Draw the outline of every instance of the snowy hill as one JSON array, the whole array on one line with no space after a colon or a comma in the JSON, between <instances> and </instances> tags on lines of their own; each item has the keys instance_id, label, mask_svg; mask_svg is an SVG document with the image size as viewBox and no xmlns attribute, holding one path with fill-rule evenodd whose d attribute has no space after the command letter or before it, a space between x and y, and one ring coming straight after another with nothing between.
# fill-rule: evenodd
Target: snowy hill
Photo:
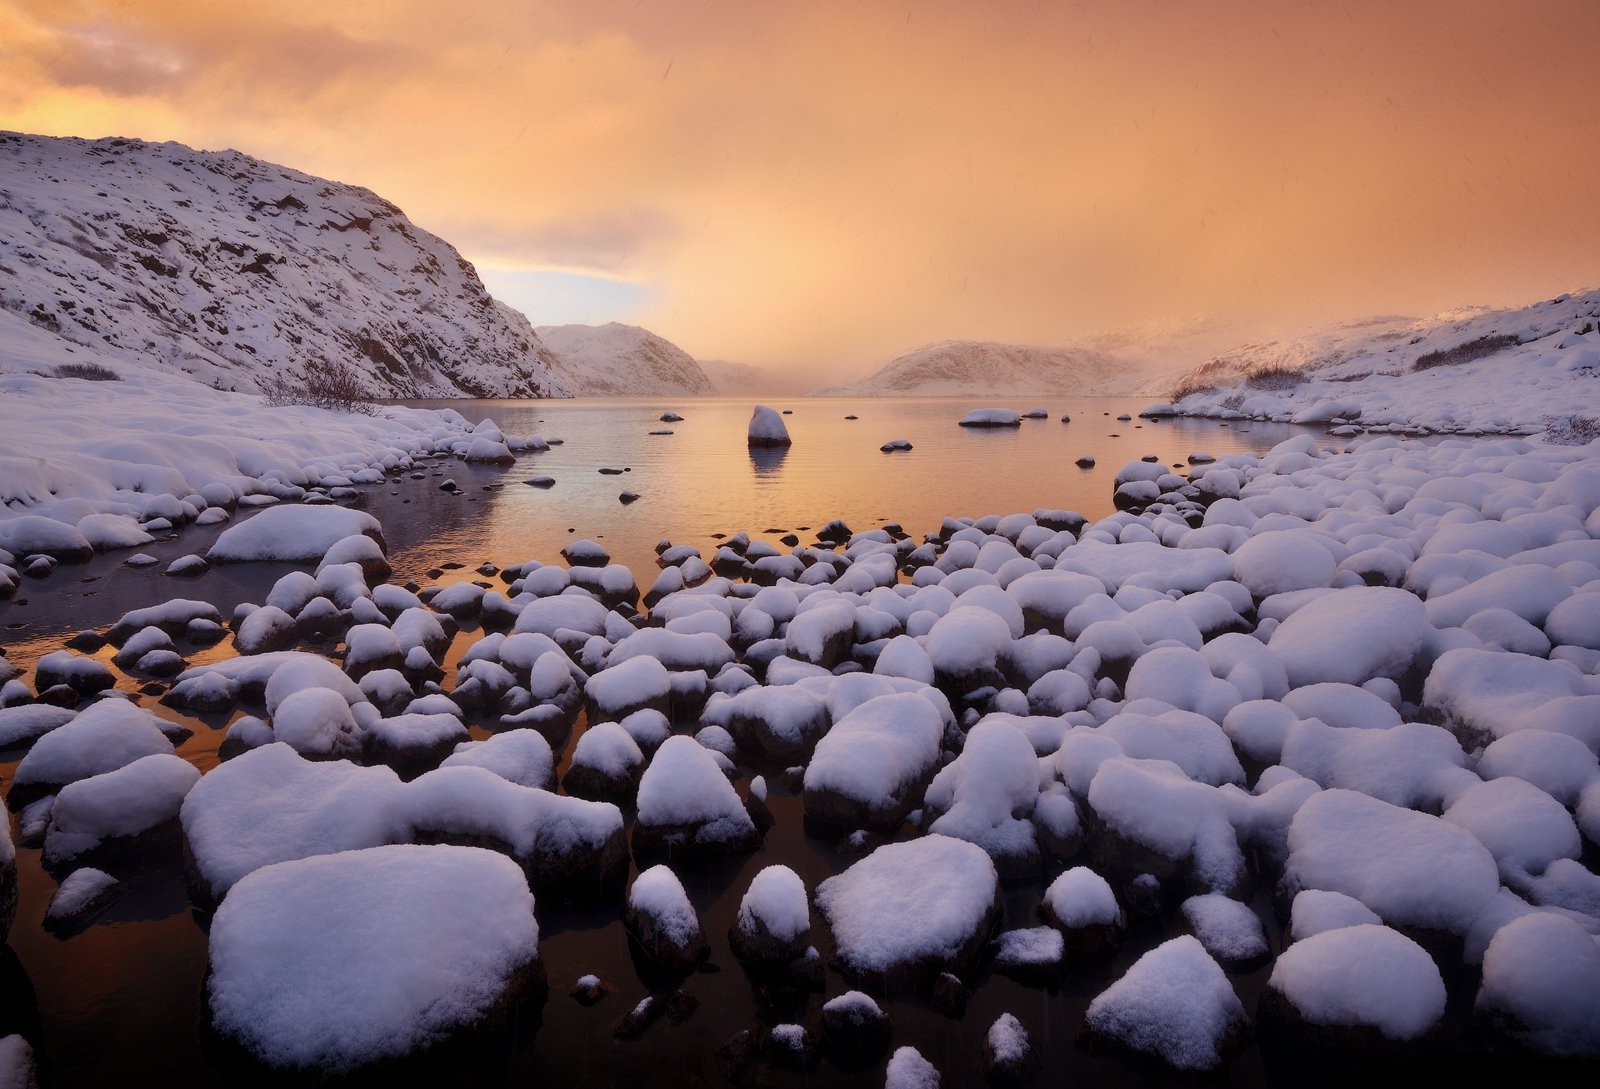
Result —
<instances>
[{"instance_id":1,"label":"snowy hill","mask_svg":"<svg viewBox=\"0 0 1600 1089\"><path fill-rule=\"evenodd\" d=\"M747 397L797 396L805 392L808 384L794 375L763 367L722 360L700 360L699 364L720 395Z\"/></svg>"},{"instance_id":2,"label":"snowy hill","mask_svg":"<svg viewBox=\"0 0 1600 1089\"><path fill-rule=\"evenodd\" d=\"M996 395L1046 394L1113 395L1134 391L1149 375L1139 363L1091 349L1071 347L1034 347L970 341L950 341L919 348L893 359L871 375L855 383L818 390L817 396Z\"/></svg>"},{"instance_id":3,"label":"snowy hill","mask_svg":"<svg viewBox=\"0 0 1600 1089\"><path fill-rule=\"evenodd\" d=\"M1430 318L1378 317L1296 337L1247 343L1182 375L1169 389L1182 415L1298 417L1307 422L1344 418L1373 426L1453 431L1540 432L1559 419L1600 409L1600 291L1587 291L1517 308L1453 310Z\"/></svg>"},{"instance_id":4,"label":"snowy hill","mask_svg":"<svg viewBox=\"0 0 1600 1089\"><path fill-rule=\"evenodd\" d=\"M645 329L615 322L595 326L577 324L537 327L536 333L543 343L557 354L556 369L568 388L580 396L713 395L718 390L692 357L669 341Z\"/></svg>"},{"instance_id":5,"label":"snowy hill","mask_svg":"<svg viewBox=\"0 0 1600 1089\"><path fill-rule=\"evenodd\" d=\"M321 179L230 151L214 152L120 138L93 141L0 133L0 308L116 370L147 367L187 374L216 388L249 390L329 364L354 370L372 396L549 396L567 393L539 339L495 305L471 265L449 244L412 224L398 208L367 190ZM10 353L0 357L0 370L16 370L20 364Z\"/></svg>"}]
</instances>

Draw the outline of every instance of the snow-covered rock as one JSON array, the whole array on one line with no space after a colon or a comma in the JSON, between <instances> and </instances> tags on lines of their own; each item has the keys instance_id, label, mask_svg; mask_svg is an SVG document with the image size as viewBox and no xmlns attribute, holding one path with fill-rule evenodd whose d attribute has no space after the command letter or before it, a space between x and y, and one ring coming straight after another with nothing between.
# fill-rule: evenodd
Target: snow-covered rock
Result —
<instances>
[{"instance_id":1,"label":"snow-covered rock","mask_svg":"<svg viewBox=\"0 0 1600 1089\"><path fill-rule=\"evenodd\" d=\"M237 885L212 920L207 995L214 1026L269 1066L322 1076L416 1053L466 1030L486 1027L507 1014L540 972L533 898L517 865L491 852L467 847L394 845L284 862L256 871Z\"/></svg>"},{"instance_id":2,"label":"snow-covered rock","mask_svg":"<svg viewBox=\"0 0 1600 1089\"><path fill-rule=\"evenodd\" d=\"M709 952L697 915L676 875L665 865L656 865L641 872L629 890L625 922L630 935L648 957L666 971L687 972Z\"/></svg>"},{"instance_id":3,"label":"snow-covered rock","mask_svg":"<svg viewBox=\"0 0 1600 1089\"><path fill-rule=\"evenodd\" d=\"M1421 946L1394 930L1369 922L1326 930L1300 940L1282 953L1273 966L1261 1014L1264 1020L1273 1015L1288 1022L1288 1031L1322 1030L1325 1039L1349 1046L1349 1035L1332 1036L1327 1029L1369 1029L1394 1042L1417 1039L1437 1024L1445 1012L1446 990L1437 965Z\"/></svg>"},{"instance_id":4,"label":"snow-covered rock","mask_svg":"<svg viewBox=\"0 0 1600 1089\"><path fill-rule=\"evenodd\" d=\"M965 972L976 961L1000 912L998 879L988 855L975 845L935 834L906 842L887 844L817 887L816 902L833 931L841 964L852 978L902 982L941 971Z\"/></svg>"},{"instance_id":5,"label":"snow-covered rock","mask_svg":"<svg viewBox=\"0 0 1600 1089\"><path fill-rule=\"evenodd\" d=\"M789 447L792 443L786 425L777 411L764 405L757 405L753 411L748 430L748 445L753 448L762 447Z\"/></svg>"},{"instance_id":6,"label":"snow-covered rock","mask_svg":"<svg viewBox=\"0 0 1600 1089\"><path fill-rule=\"evenodd\" d=\"M1125 974L1091 1002L1084 1020L1089 1031L1137 1052L1151 1055L1182 1071L1208 1071L1220 1065L1234 1039L1248 1023L1243 1007L1224 973L1194 937L1183 936L1168 941L1141 957Z\"/></svg>"}]
</instances>

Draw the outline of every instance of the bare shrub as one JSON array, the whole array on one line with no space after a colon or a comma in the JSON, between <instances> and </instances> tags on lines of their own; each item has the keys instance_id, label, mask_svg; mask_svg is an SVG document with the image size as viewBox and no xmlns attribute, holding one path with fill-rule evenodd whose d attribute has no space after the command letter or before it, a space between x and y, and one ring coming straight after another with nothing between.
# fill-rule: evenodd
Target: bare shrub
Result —
<instances>
[{"instance_id":1,"label":"bare shrub","mask_svg":"<svg viewBox=\"0 0 1600 1089\"><path fill-rule=\"evenodd\" d=\"M262 386L268 404L275 407L294 406L308 406L363 415L375 415L377 411L360 379L350 370L322 360L306 365L302 378L296 379L290 374L278 373L264 380Z\"/></svg>"},{"instance_id":2,"label":"bare shrub","mask_svg":"<svg viewBox=\"0 0 1600 1089\"><path fill-rule=\"evenodd\" d=\"M1423 354L1414 361L1413 370L1420 371L1441 366L1461 365L1488 356L1519 343L1518 337L1511 334L1488 334L1452 347Z\"/></svg>"},{"instance_id":3,"label":"bare shrub","mask_svg":"<svg viewBox=\"0 0 1600 1089\"><path fill-rule=\"evenodd\" d=\"M1600 419L1593 417L1576 414L1568 415L1546 415L1541 418L1541 423L1545 429L1545 437L1548 441L1559 444L1577 446L1586 445L1600 438Z\"/></svg>"},{"instance_id":4,"label":"bare shrub","mask_svg":"<svg viewBox=\"0 0 1600 1089\"><path fill-rule=\"evenodd\" d=\"M91 381L118 381L122 378L115 370L93 362L74 362L57 365L52 372L55 377L66 378L76 378Z\"/></svg>"},{"instance_id":5,"label":"bare shrub","mask_svg":"<svg viewBox=\"0 0 1600 1089\"><path fill-rule=\"evenodd\" d=\"M1268 391L1282 391L1294 389L1305 381L1305 375L1299 368L1287 365L1273 365L1248 376L1243 383L1245 388Z\"/></svg>"}]
</instances>

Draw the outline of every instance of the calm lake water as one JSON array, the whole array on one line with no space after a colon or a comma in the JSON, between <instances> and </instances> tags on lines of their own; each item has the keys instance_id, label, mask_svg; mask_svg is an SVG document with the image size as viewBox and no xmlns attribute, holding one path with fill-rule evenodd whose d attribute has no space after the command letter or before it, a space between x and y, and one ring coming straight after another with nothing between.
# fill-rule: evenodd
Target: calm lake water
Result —
<instances>
[{"instance_id":1,"label":"calm lake water","mask_svg":"<svg viewBox=\"0 0 1600 1089\"><path fill-rule=\"evenodd\" d=\"M1068 507L1095 518L1111 511L1111 478L1123 463L1150 453L1171 465L1198 451L1220 454L1271 447L1298 429L1254 423L1232 428L1212 421L1116 421L1143 401L1078 398L1043 401L1051 417L991 433L958 428L956 420L981 402L951 399L884 401L800 400L781 404L795 445L786 452L749 452L744 444L750 401L447 402L470 419L494 418L506 432L538 433L565 443L505 470L441 462L436 475L373 488L366 505L384 524L397 579L418 578L447 562L467 565L445 577L467 579L481 562L559 561L559 548L578 535L599 539L648 587L659 537L712 550L716 534L744 530L771 541L842 516L857 531L894 520L915 535L935 529L943 517ZM615 902L590 907L540 902L541 953L552 985L547 1001L525 1006L516 1025L463 1056L446 1056L406 1070L435 1085L721 1085L715 1048L748 1023L799 1020L816 1029L821 995L779 1007L761 1003L727 948L726 932L749 881L763 867L779 861L796 869L810 887L849 864L836 845L806 834L798 795L775 782L770 801L779 823L756 854L681 871L713 949L711 967L681 984L700 1005L679 1023L664 1018L632 1044L612 1040L611 1024L649 991L673 989L634 964ZM40 928L55 881L41 870L38 851L23 849L21 907L6 950L0 950L0 1032L23 1030L36 1044L51 1085L256 1085L261 1077L218 1056L202 1029L207 920L191 911L180 876L169 870L134 879L129 893L85 932L61 941ZM1175 931L1170 924L1142 923L1113 960L1076 967L1049 989L982 974L965 1018L951 1021L913 995L883 1000L896 1025L894 1045L913 1044L943 1071L946 1087L976 1084L982 1035L1002 1011L1019 1016L1045 1054L1040 1084L1177 1081L1121 1058L1087 1052L1073 1041L1088 1001L1146 950ZM260 601L285 567L252 564L218 569L191 581L165 578L160 566L135 571L110 554L57 572L0 609L12 659L26 665L80 627L105 627L125 610L178 596L205 598L227 612L240 601ZM213 766L227 718L182 717L145 698L142 703L196 731L179 751L203 769ZM882 1086L882 1065L848 1072L826 1063L809 1075L762 1069L759 1084ZM1292 1084L1298 1073L1251 1046L1224 1073L1231 1084ZM1005 928L1032 926L1043 885L1036 881L1007 888ZM221 528L211 526L144 549L166 560L207 548ZM565 993L579 975L592 972L611 983L614 993L590 1010ZM1233 976L1247 1009L1252 1009L1269 972L1265 967ZM1283 937L1264 888L1254 898L1276 951ZM459 636L446 663L449 670L480 631ZM883 454L879 445L903 437L915 446L910 453ZM557 478L548 491L520 483L535 472ZM812 936L825 956L832 952L819 919ZM461 496L437 490L445 474L462 486ZM849 986L830 970L826 998ZM228 654L225 647L195 653L196 663ZM1086 453L1100 463L1086 472L1072 463ZM616 497L626 487L641 497L626 507ZM9 779L20 753L12 752L0 770ZM668 425L657 418L669 409L686 418Z\"/></svg>"}]
</instances>

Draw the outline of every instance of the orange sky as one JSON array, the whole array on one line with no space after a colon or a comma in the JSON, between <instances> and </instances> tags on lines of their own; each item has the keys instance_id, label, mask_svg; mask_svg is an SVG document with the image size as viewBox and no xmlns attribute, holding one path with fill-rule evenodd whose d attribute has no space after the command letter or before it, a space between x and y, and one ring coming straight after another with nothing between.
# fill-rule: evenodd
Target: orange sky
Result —
<instances>
[{"instance_id":1,"label":"orange sky","mask_svg":"<svg viewBox=\"0 0 1600 1089\"><path fill-rule=\"evenodd\" d=\"M537 323L612 315L651 326L699 356L805 369L820 376L859 371L908 347L950 336L1054 344L1144 320L1190 314L1275 327L1378 312L1422 313L1469 303L1517 303L1600 282L1600 94L1593 3L1037 2L670 2L301 2L0 0L0 127L58 135L126 135L229 148L374 189L452 242Z\"/></svg>"}]
</instances>

